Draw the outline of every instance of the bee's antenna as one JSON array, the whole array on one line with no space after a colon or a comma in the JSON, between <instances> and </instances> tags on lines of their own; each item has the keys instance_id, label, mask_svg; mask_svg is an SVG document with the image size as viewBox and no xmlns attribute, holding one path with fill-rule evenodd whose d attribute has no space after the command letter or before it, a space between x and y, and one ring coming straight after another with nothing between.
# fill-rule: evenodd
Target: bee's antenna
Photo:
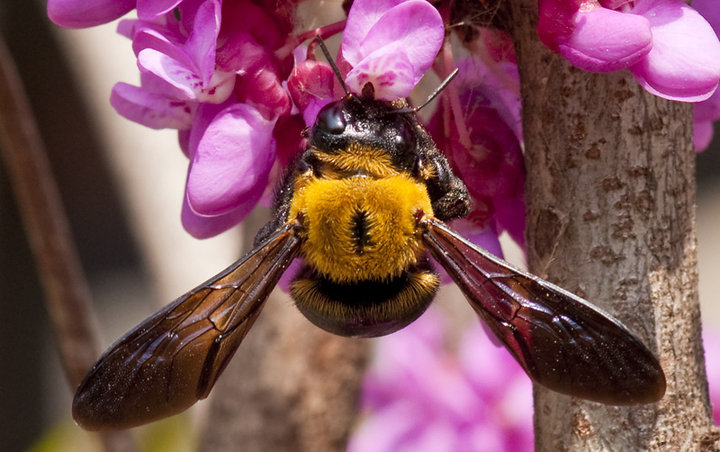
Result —
<instances>
[{"instance_id":1,"label":"bee's antenna","mask_svg":"<svg viewBox=\"0 0 720 452\"><path fill-rule=\"evenodd\" d=\"M349 95L350 93L334 60L331 56L322 37L319 34L316 39L325 57L333 70L343 89L346 95Z\"/></svg>"},{"instance_id":2,"label":"bee's antenna","mask_svg":"<svg viewBox=\"0 0 720 452\"><path fill-rule=\"evenodd\" d=\"M418 111L426 106L440 94L455 77L458 74L459 70L457 67L428 97L421 105L411 108L406 108L396 111L396 113L417 113Z\"/></svg>"}]
</instances>

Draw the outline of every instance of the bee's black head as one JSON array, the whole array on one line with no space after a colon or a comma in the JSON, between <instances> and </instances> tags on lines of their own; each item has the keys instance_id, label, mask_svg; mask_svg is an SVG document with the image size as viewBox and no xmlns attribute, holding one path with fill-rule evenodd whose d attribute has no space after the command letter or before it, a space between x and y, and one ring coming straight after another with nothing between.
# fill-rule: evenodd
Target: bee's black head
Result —
<instances>
[{"instance_id":1,"label":"bee's black head","mask_svg":"<svg viewBox=\"0 0 720 452\"><path fill-rule=\"evenodd\" d=\"M321 109L309 134L309 145L322 152L329 153L343 152L351 145L356 144L386 151L394 163L400 167L408 169L413 167L417 159L418 137L417 123L414 113L402 111L392 103L349 95L339 100L332 102Z\"/></svg>"}]
</instances>

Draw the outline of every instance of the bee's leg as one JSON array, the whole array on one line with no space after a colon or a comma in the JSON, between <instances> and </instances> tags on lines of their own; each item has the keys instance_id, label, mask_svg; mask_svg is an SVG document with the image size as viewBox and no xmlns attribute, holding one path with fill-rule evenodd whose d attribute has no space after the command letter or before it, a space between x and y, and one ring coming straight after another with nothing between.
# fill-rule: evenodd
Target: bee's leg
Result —
<instances>
[{"instance_id":1,"label":"bee's leg","mask_svg":"<svg viewBox=\"0 0 720 452\"><path fill-rule=\"evenodd\" d=\"M427 187L435 217L443 221L447 221L464 216L469 213L470 207L470 197L464 183L452 173L449 164L445 158L438 150L428 155L426 165L429 166L431 176L426 181Z\"/></svg>"}]
</instances>

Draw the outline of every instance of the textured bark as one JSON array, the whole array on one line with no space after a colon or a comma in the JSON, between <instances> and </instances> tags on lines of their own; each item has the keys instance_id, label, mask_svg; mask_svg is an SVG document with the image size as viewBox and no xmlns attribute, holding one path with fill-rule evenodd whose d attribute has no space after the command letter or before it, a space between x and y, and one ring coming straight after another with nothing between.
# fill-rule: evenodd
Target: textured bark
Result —
<instances>
[{"instance_id":1,"label":"textured bark","mask_svg":"<svg viewBox=\"0 0 720 452\"><path fill-rule=\"evenodd\" d=\"M365 340L339 337L323 331L306 320L293 305L288 295L276 290L271 297L255 325L213 390L210 410L201 450L216 452L241 450L245 452L288 451L345 451L350 431L358 411L360 385L366 361L369 342Z\"/></svg>"},{"instance_id":2,"label":"textured bark","mask_svg":"<svg viewBox=\"0 0 720 452\"><path fill-rule=\"evenodd\" d=\"M666 395L659 403L629 407L614 407L578 400L535 387L536 450L719 450L718 431L712 424L700 334L701 327L697 290L696 249L694 202L695 191L691 107L687 104L668 102L644 92L626 71L610 74L591 74L570 67L562 58L549 52L536 38L537 0L512 0L513 30L520 65L527 170L527 222L528 258L531 271L585 297L618 317L658 355L669 382Z\"/></svg>"}]
</instances>

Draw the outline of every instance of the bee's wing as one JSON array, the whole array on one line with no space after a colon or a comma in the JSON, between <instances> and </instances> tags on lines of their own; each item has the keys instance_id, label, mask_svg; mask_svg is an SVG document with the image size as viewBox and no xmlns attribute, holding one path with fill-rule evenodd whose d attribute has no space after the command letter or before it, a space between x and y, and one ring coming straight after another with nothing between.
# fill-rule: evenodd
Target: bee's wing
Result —
<instances>
[{"instance_id":1,"label":"bee's wing","mask_svg":"<svg viewBox=\"0 0 720 452\"><path fill-rule=\"evenodd\" d=\"M298 252L300 241L294 224L288 223L250 253L218 275L182 296L140 324L109 348L92 368L77 390L73 402L73 416L78 423L87 429L116 429L132 427L181 412L200 399L205 398L244 337L258 316L267 298L283 272Z\"/></svg>"},{"instance_id":2,"label":"bee's wing","mask_svg":"<svg viewBox=\"0 0 720 452\"><path fill-rule=\"evenodd\" d=\"M534 381L555 391L594 401L615 405L655 402L664 396L666 383L664 374L657 360L635 335L610 315L557 286L530 274L518 270L459 236L436 218L424 219L425 229L423 239L434 257L446 270L467 297L471 305Z\"/></svg>"}]
</instances>

